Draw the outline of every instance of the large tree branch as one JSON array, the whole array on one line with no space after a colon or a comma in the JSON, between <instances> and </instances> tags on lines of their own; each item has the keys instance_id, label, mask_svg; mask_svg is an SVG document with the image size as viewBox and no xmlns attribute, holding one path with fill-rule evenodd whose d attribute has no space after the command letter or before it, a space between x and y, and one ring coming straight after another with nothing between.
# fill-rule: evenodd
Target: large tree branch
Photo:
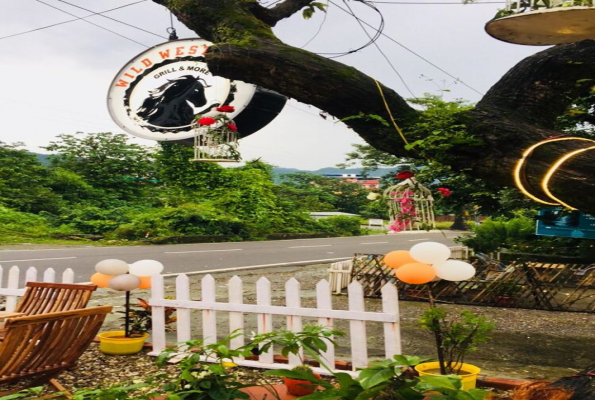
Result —
<instances>
[{"instance_id":1,"label":"large tree branch","mask_svg":"<svg viewBox=\"0 0 595 400\"><path fill-rule=\"evenodd\" d=\"M382 97L384 96L389 110L409 141L421 138L411 136L409 128L418 121L419 113L408 105L397 93L381 85L379 90L375 81L358 70L308 52L285 45L273 35L270 26L255 17L245 1L231 0L176 0L173 11L183 23L206 39L219 44L211 47L206 56L207 63L214 74L253 83L276 91L305 103L313 105L340 119L362 114L362 118L351 119L344 122L374 147L397 156L416 156L404 149L403 141L392 126L385 126L365 116L376 114L390 122L390 117ZM595 41L584 42L554 47L524 60L503 77L488 93L475 109L464 114L459 122L465 123L470 134L484 141L482 148L460 145L451 148L446 159L454 168L465 169L475 176L508 186L513 186L512 170L526 148L544 139L561 134L552 129L554 120L578 96L585 93L595 81ZM595 216L595 186L592 167L595 157L595 152L590 150L576 155L561 165L559 170L551 179L551 191L559 199ZM526 165L527 185L538 197L546 197L540 185L543 177L552 164L563 156L585 147L586 142L569 141L544 145L534 152ZM301 5L300 0L286 2L286 7Z\"/></svg>"},{"instance_id":2,"label":"large tree branch","mask_svg":"<svg viewBox=\"0 0 595 400\"><path fill-rule=\"evenodd\" d=\"M488 92L477 106L478 109L503 110L509 116L547 128L553 128L556 118L564 112L572 102L580 96L584 96L595 84L595 40L587 40L581 42L554 47L538 53L523 60L502 77Z\"/></svg>"},{"instance_id":3,"label":"large tree branch","mask_svg":"<svg viewBox=\"0 0 595 400\"><path fill-rule=\"evenodd\" d=\"M279 92L304 103L313 105L340 119L364 114L361 118L346 120L345 124L359 133L362 138L376 147L392 154L407 156L416 156L404 150L404 143L393 126L386 126L366 116L372 114L382 116L385 120L391 121L381 95L386 99L390 111L399 125L408 125L418 117L418 112L408 105L406 101L395 92L381 85L381 92L372 78L351 67L284 44L263 42L258 48L248 48L232 45L213 46L206 54L206 59L210 69L214 74L250 82Z\"/></svg>"}]
</instances>

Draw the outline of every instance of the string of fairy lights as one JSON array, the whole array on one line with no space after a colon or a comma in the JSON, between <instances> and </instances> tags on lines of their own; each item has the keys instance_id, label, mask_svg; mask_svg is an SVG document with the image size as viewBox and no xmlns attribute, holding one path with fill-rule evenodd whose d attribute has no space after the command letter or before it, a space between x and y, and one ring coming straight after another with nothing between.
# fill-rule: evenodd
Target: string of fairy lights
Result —
<instances>
[{"instance_id":1,"label":"string of fairy lights","mask_svg":"<svg viewBox=\"0 0 595 400\"><path fill-rule=\"evenodd\" d=\"M514 168L513 175L514 181L517 187L524 195L537 202L543 204L555 206L562 206L571 210L577 210L576 208L568 204L560 199L551 192L550 183L555 174L561 166L572 158L587 151L594 150L595 146L592 146L571 151L558 158L554 163L552 163L543 176L540 185L543 192L548 196L548 200L539 197L530 191L527 187L526 179L524 176L524 172L528 159L540 146L563 141L582 141L591 143L595 143L595 140L579 137L558 137L546 139L531 146L525 150Z\"/></svg>"}]
</instances>

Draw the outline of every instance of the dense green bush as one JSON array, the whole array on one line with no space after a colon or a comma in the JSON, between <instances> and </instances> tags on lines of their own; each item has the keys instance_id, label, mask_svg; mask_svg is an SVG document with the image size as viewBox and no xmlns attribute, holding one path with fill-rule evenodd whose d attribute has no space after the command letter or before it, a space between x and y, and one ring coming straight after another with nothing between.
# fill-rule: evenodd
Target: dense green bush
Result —
<instances>
[{"instance_id":1,"label":"dense green bush","mask_svg":"<svg viewBox=\"0 0 595 400\"><path fill-rule=\"evenodd\" d=\"M29 213L21 212L13 210L0 206L0 240L5 241L11 238L22 237L47 237L58 231L53 228L48 220L41 216Z\"/></svg>"},{"instance_id":2,"label":"dense green bush","mask_svg":"<svg viewBox=\"0 0 595 400\"><path fill-rule=\"evenodd\" d=\"M536 220L525 216L519 216L510 219L502 218L485 220L481 225L473 226L473 234L457 238L456 241L470 247L476 252L488 253L503 250L509 253L545 254L560 256L577 256L591 259L595 259L595 241L587 239L541 236L535 235L536 225Z\"/></svg>"},{"instance_id":3,"label":"dense green bush","mask_svg":"<svg viewBox=\"0 0 595 400\"><path fill-rule=\"evenodd\" d=\"M78 233L91 234L103 234L112 231L121 225L130 221L133 215L140 211L132 207L127 207L105 208L93 206L81 206L63 210L61 214L57 217L56 222L71 228Z\"/></svg>"},{"instance_id":4,"label":"dense green bush","mask_svg":"<svg viewBox=\"0 0 595 400\"><path fill-rule=\"evenodd\" d=\"M341 216L334 216L332 217L324 218L317 221L319 225L322 229L320 229L321 231L335 233L341 236L355 236L361 234L361 221L359 217Z\"/></svg>"},{"instance_id":5,"label":"dense green bush","mask_svg":"<svg viewBox=\"0 0 595 400\"><path fill-rule=\"evenodd\" d=\"M518 217L508 220L501 218L494 219L488 218L480 225L473 226L473 235L460 238L457 240L477 252L487 253L497 251L503 247L508 248L515 244L523 243L535 238L535 220L525 217Z\"/></svg>"},{"instance_id":6,"label":"dense green bush","mask_svg":"<svg viewBox=\"0 0 595 400\"><path fill-rule=\"evenodd\" d=\"M153 209L137 214L130 222L118 226L109 236L110 238L136 240L136 239L187 235L192 236L199 235L225 235L236 236L241 235L245 227L246 223L240 219L229 215L219 209L207 204L189 203L176 207L161 209Z\"/></svg>"}]
</instances>

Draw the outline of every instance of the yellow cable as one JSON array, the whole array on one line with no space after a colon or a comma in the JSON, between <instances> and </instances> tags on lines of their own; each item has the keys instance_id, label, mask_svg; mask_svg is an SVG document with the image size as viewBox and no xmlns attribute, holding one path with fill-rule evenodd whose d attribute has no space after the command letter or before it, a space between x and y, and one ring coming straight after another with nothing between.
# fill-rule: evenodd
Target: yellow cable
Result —
<instances>
[{"instance_id":1,"label":"yellow cable","mask_svg":"<svg viewBox=\"0 0 595 400\"><path fill-rule=\"evenodd\" d=\"M561 165L569 159L583 152L590 150L595 150L595 146L590 147L576 150L566 154L558 159L550 168L547 172L542 181L542 188L545 193L552 199L556 201L560 204L572 210L576 210L577 209L565 203L559 199L554 196L550 191L548 186L551 178Z\"/></svg>"},{"instance_id":2,"label":"yellow cable","mask_svg":"<svg viewBox=\"0 0 595 400\"><path fill-rule=\"evenodd\" d=\"M388 114L395 128L407 146L409 144L404 135L402 131L397 124L392 114L388 104L383 93L383 91L378 81L374 80L377 86L383 101Z\"/></svg>"},{"instance_id":3,"label":"yellow cable","mask_svg":"<svg viewBox=\"0 0 595 400\"><path fill-rule=\"evenodd\" d=\"M520 175L527 157L532 153L534 149L535 149L543 144L555 142L560 141L575 140L579 140L595 142L595 141L590 139L577 137L560 137L562 138L547 139L537 143L531 146L525 150L521 158L517 163L514 170L513 175L515 183L518 189L525 195L535 201L541 203L551 205L557 205L560 203L554 203L546 201L537 197L532 194L526 189L522 183ZM560 201L553 197L548 194L549 197L557 201Z\"/></svg>"}]
</instances>

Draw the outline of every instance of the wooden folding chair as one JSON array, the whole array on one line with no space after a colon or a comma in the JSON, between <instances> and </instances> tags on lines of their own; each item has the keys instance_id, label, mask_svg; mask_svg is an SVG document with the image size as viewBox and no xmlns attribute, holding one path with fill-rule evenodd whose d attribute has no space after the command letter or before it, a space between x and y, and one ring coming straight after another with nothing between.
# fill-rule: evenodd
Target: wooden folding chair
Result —
<instances>
[{"instance_id":1,"label":"wooden folding chair","mask_svg":"<svg viewBox=\"0 0 595 400\"><path fill-rule=\"evenodd\" d=\"M94 339L108 313L112 310L111 306L97 307L7 319L5 324L6 334L4 339L0 344L0 386L21 382L23 379L30 378L26 385L29 388L50 382L57 390L64 390L62 386L53 378L63 371L72 367ZM15 392L23 388L18 388L0 392L0 396Z\"/></svg>"},{"instance_id":2,"label":"wooden folding chair","mask_svg":"<svg viewBox=\"0 0 595 400\"><path fill-rule=\"evenodd\" d=\"M90 299L93 292L97 289L96 285L73 284L38 282L27 282L25 293L17 304L14 313L26 315L34 315L79 309L85 308ZM0 323L0 342L5 334L5 329Z\"/></svg>"},{"instance_id":3,"label":"wooden folding chair","mask_svg":"<svg viewBox=\"0 0 595 400\"><path fill-rule=\"evenodd\" d=\"M97 289L96 285L71 284L59 283L35 282L27 282L25 294L18 303L14 311L28 315L34 315L85 308L91 297L93 291Z\"/></svg>"}]
</instances>

